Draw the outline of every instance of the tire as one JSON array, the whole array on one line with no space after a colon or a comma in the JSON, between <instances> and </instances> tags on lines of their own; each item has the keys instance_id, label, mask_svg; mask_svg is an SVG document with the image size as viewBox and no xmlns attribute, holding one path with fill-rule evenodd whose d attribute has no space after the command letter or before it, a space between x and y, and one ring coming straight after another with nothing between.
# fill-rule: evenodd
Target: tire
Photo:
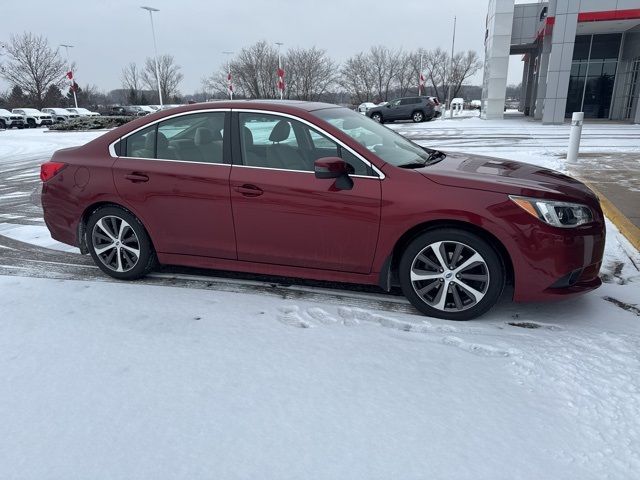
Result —
<instances>
[{"instance_id":1,"label":"tire","mask_svg":"<svg viewBox=\"0 0 640 480\"><path fill-rule=\"evenodd\" d=\"M7 129L6 123L2 120L0 120L0 129Z\"/></svg>"},{"instance_id":2,"label":"tire","mask_svg":"<svg viewBox=\"0 0 640 480\"><path fill-rule=\"evenodd\" d=\"M122 280L133 280L143 277L152 270L156 263L156 255L150 239L142 223L132 214L123 208L115 206L99 207L90 215L85 232L85 242L94 261L101 270L114 278Z\"/></svg>"},{"instance_id":3,"label":"tire","mask_svg":"<svg viewBox=\"0 0 640 480\"><path fill-rule=\"evenodd\" d=\"M503 261L493 247L480 237L467 231L453 228L444 228L426 231L415 238L404 251L399 264L399 278L403 293L413 306L427 316L451 320L468 320L484 314L497 302L504 288L506 275ZM443 266L443 262L454 262Z\"/></svg>"},{"instance_id":4,"label":"tire","mask_svg":"<svg viewBox=\"0 0 640 480\"><path fill-rule=\"evenodd\" d=\"M421 111L416 111L412 113L412 119L414 123L420 123L424 121L425 117L424 113Z\"/></svg>"},{"instance_id":5,"label":"tire","mask_svg":"<svg viewBox=\"0 0 640 480\"><path fill-rule=\"evenodd\" d=\"M371 118L375 121L379 123L383 123L383 119L381 114L376 112L371 115Z\"/></svg>"},{"instance_id":6,"label":"tire","mask_svg":"<svg viewBox=\"0 0 640 480\"><path fill-rule=\"evenodd\" d=\"M36 128L36 123L34 119L27 119L27 122L28 128Z\"/></svg>"}]
</instances>

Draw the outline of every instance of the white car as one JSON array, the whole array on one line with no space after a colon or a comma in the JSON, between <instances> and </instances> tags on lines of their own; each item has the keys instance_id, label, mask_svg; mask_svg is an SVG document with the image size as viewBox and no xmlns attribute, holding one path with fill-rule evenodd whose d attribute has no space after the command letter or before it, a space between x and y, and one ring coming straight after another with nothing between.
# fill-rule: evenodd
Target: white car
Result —
<instances>
[{"instance_id":1,"label":"white car","mask_svg":"<svg viewBox=\"0 0 640 480\"><path fill-rule=\"evenodd\" d=\"M20 129L24 128L25 124L25 120L23 116L9 111L5 109L0 109L0 129L9 129L15 127Z\"/></svg>"},{"instance_id":2,"label":"white car","mask_svg":"<svg viewBox=\"0 0 640 480\"><path fill-rule=\"evenodd\" d=\"M429 96L431 97L427 97L434 103L434 117L436 118L440 117L442 113L442 109L441 104L438 98L437 97Z\"/></svg>"},{"instance_id":3,"label":"white car","mask_svg":"<svg viewBox=\"0 0 640 480\"><path fill-rule=\"evenodd\" d=\"M365 102L363 103L362 103L358 106L357 111L362 114L366 114L366 112L372 108L376 107L377 105L371 102Z\"/></svg>"},{"instance_id":4,"label":"white car","mask_svg":"<svg viewBox=\"0 0 640 480\"><path fill-rule=\"evenodd\" d=\"M24 118L28 127L35 128L39 126L45 126L53 124L53 119L50 115L33 108L18 108L12 110L12 113L22 115Z\"/></svg>"},{"instance_id":5,"label":"white car","mask_svg":"<svg viewBox=\"0 0 640 480\"><path fill-rule=\"evenodd\" d=\"M100 114L96 112L91 111L85 108L67 108L69 111L77 114L81 117L92 116L100 116Z\"/></svg>"},{"instance_id":6,"label":"white car","mask_svg":"<svg viewBox=\"0 0 640 480\"><path fill-rule=\"evenodd\" d=\"M41 112L51 115L54 121L54 123L58 123L65 122L73 118L79 117L79 115L71 112L66 109L62 108L43 108Z\"/></svg>"},{"instance_id":7,"label":"white car","mask_svg":"<svg viewBox=\"0 0 640 480\"><path fill-rule=\"evenodd\" d=\"M157 111L151 107L147 105L138 105L137 108L146 114L154 113Z\"/></svg>"}]
</instances>

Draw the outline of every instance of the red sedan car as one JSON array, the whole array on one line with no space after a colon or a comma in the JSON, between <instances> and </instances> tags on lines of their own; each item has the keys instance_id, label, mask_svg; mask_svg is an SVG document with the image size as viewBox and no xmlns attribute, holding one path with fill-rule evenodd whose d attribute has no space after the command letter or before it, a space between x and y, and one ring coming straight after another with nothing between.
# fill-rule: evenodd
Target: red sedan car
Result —
<instances>
[{"instance_id":1,"label":"red sedan car","mask_svg":"<svg viewBox=\"0 0 640 480\"><path fill-rule=\"evenodd\" d=\"M53 238L91 254L98 267L116 279L138 279L159 263L364 284L376 284L387 290L398 284L414 306L429 316L458 320L470 319L487 311L499 298L507 281L513 284L514 301L540 301L563 298L597 288L601 283L598 275L605 243L604 218L597 198L583 183L556 172L524 163L457 153L446 153L422 147L358 113L329 104L286 101L235 101L193 105L162 111L131 122L80 147L60 150L41 168L43 215Z\"/></svg>"}]
</instances>

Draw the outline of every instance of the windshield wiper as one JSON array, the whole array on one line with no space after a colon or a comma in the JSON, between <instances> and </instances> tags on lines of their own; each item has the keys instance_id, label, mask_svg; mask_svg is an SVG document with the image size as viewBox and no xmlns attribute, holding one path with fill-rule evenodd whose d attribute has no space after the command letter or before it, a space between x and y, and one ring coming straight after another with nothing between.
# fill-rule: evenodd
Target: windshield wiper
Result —
<instances>
[{"instance_id":1,"label":"windshield wiper","mask_svg":"<svg viewBox=\"0 0 640 480\"><path fill-rule=\"evenodd\" d=\"M423 168L426 164L427 163L419 162L411 162L403 164L397 166L400 168L409 169Z\"/></svg>"},{"instance_id":2,"label":"windshield wiper","mask_svg":"<svg viewBox=\"0 0 640 480\"><path fill-rule=\"evenodd\" d=\"M425 165L431 165L436 163L440 161L446 157L446 155L444 152L435 150L428 150L426 151L430 154L425 162Z\"/></svg>"}]
</instances>

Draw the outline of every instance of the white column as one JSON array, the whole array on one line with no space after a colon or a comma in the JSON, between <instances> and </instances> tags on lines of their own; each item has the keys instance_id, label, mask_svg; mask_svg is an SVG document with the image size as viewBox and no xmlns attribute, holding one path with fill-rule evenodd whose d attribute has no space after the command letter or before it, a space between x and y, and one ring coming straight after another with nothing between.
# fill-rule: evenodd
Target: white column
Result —
<instances>
[{"instance_id":1,"label":"white column","mask_svg":"<svg viewBox=\"0 0 640 480\"><path fill-rule=\"evenodd\" d=\"M514 0L490 0L487 18L487 35L485 43L485 59L483 79L483 87L481 116L485 119L503 119L507 80L514 10Z\"/></svg>"}]
</instances>

